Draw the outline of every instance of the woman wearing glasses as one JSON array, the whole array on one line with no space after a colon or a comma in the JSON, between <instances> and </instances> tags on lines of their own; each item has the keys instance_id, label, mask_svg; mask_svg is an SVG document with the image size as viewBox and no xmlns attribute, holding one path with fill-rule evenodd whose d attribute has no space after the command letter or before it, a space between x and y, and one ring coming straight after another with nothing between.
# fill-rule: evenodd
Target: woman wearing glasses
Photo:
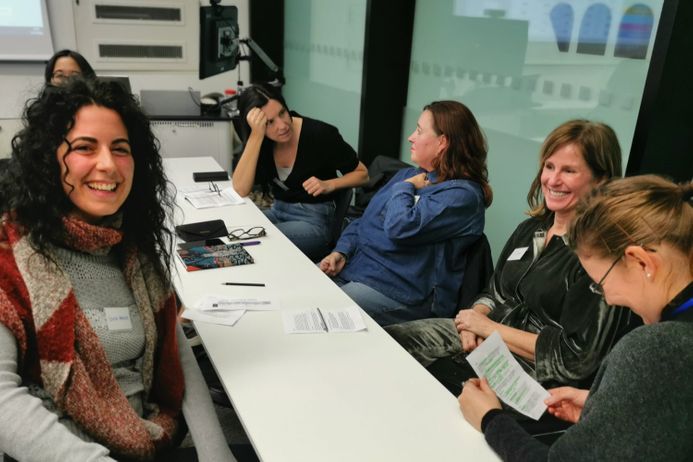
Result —
<instances>
[{"instance_id":1,"label":"woman wearing glasses","mask_svg":"<svg viewBox=\"0 0 693 462\"><path fill-rule=\"evenodd\" d=\"M115 83L72 79L66 86L45 89L26 106L24 129L13 138L9 172L0 183L3 199L0 209L0 411L0 449L14 459L32 461L99 460L166 460L184 434L183 415L196 444L200 460L233 460L218 422L206 386L193 355L177 323L176 299L171 287L168 266L171 249L171 233L165 225L173 205L156 143L147 118L132 96Z\"/></svg>"},{"instance_id":2,"label":"woman wearing glasses","mask_svg":"<svg viewBox=\"0 0 693 462\"><path fill-rule=\"evenodd\" d=\"M487 177L487 147L485 138L472 112L462 103L455 101L436 101L424 107L415 130L408 139L411 144L411 158L416 167L402 169L372 198L362 217L354 221L344 230L333 252L321 261L320 268L335 280L348 295L381 325L434 316L451 316L456 310L456 298L463 276L465 251L483 234L485 210L492 202L492 192Z\"/></svg>"},{"instance_id":3,"label":"woman wearing glasses","mask_svg":"<svg viewBox=\"0 0 693 462\"><path fill-rule=\"evenodd\" d=\"M466 419L476 428L483 431L488 442L504 460L618 460L679 461L690 460L693 455L693 388L690 383L690 372L693 366L693 184L676 185L664 179L650 175L617 180L605 185L580 205L569 234L571 244L588 275L595 281L593 288L604 295L608 303L630 307L646 324L625 336L605 359L589 391L566 387L549 390L551 395L546 401L550 413L562 419L576 423L549 448L534 440L500 409L500 404L485 380L473 380L466 384L459 401Z\"/></svg>"},{"instance_id":4,"label":"woman wearing glasses","mask_svg":"<svg viewBox=\"0 0 693 462\"><path fill-rule=\"evenodd\" d=\"M459 394L462 381L474 376L474 372L465 360L466 354L474 349L494 331L498 332L525 370L546 386L566 385L588 386L602 359L632 321L628 310L608 308L600 296L589 290L590 279L569 247L564 237L575 214L576 203L597 185L621 174L621 152L615 133L608 125L582 120L571 120L554 129L543 142L540 155L540 167L528 193L531 217L519 225L509 239L500 255L489 285L469 307L463 307L454 319L429 319L391 326L385 329L424 366L429 366L439 358L451 357L458 370L439 378L454 394Z\"/></svg>"},{"instance_id":5,"label":"woman wearing glasses","mask_svg":"<svg viewBox=\"0 0 693 462\"><path fill-rule=\"evenodd\" d=\"M354 150L345 142L337 129L326 123L290 112L282 96L270 88L254 85L244 90L239 99L239 106L242 125L241 135L245 143L243 153L233 172L233 187L242 196L248 196L255 184L271 185L275 201L265 213L271 222L311 259L316 260L328 253L335 210L335 191L360 186L369 180L366 167L360 162ZM338 170L343 176L337 176Z\"/></svg>"},{"instance_id":6,"label":"woman wearing glasses","mask_svg":"<svg viewBox=\"0 0 693 462\"><path fill-rule=\"evenodd\" d=\"M46 84L56 86L64 84L69 77L80 76L86 79L91 79L96 78L96 74L91 66L83 56L77 52L69 49L65 49L55 53L47 63L45 70L45 80Z\"/></svg>"}]
</instances>

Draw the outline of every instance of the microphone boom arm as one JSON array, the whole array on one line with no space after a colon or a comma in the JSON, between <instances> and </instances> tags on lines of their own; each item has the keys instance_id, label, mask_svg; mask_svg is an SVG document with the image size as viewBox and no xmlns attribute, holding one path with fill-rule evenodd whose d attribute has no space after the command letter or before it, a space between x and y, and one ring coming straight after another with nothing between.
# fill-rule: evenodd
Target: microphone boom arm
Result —
<instances>
[{"instance_id":1,"label":"microphone boom arm","mask_svg":"<svg viewBox=\"0 0 693 462\"><path fill-rule=\"evenodd\" d=\"M280 86L284 84L285 80L281 69L272 60L262 48L252 38L248 37L243 39L239 39L239 43L244 43L255 53L262 62L271 72L275 74L275 81L271 84L275 86ZM238 60L249 60L251 56L240 56Z\"/></svg>"},{"instance_id":2,"label":"microphone boom arm","mask_svg":"<svg viewBox=\"0 0 693 462\"><path fill-rule=\"evenodd\" d=\"M252 38L248 37L243 39L239 39L237 42L245 44L255 53L262 62L274 75L274 80L268 83L273 86L280 87L285 83L285 79L281 70L257 43ZM238 93L221 99L219 100L218 105L221 106L237 100L240 95ZM240 45L238 48L239 52L239 56L238 60L249 60L251 55L242 55Z\"/></svg>"}]
</instances>

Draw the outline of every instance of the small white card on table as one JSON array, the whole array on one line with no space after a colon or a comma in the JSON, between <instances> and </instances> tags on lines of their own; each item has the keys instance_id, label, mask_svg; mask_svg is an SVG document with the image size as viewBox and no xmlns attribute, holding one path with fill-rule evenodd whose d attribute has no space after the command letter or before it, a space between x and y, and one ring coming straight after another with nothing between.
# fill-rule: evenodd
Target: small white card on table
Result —
<instances>
[{"instance_id":1,"label":"small white card on table","mask_svg":"<svg viewBox=\"0 0 693 462\"><path fill-rule=\"evenodd\" d=\"M205 312L193 309L185 309L181 315L184 318L189 320L229 326L233 326L244 314L245 310Z\"/></svg>"},{"instance_id":2,"label":"small white card on table","mask_svg":"<svg viewBox=\"0 0 693 462\"><path fill-rule=\"evenodd\" d=\"M256 297L234 298L217 295L208 295L198 301L194 308L202 312L212 312L240 310L255 311L273 311L279 309L279 301L274 298L268 297Z\"/></svg>"}]
</instances>

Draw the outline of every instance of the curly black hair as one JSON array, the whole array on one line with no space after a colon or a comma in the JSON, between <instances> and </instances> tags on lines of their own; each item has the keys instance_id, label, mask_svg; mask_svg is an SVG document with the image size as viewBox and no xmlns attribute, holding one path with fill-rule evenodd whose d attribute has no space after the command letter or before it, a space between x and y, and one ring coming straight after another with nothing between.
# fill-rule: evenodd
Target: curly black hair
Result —
<instances>
[{"instance_id":1,"label":"curly black hair","mask_svg":"<svg viewBox=\"0 0 693 462\"><path fill-rule=\"evenodd\" d=\"M41 254L47 257L48 244L60 245L66 237L61 219L73 210L74 205L64 191L57 155L58 148L65 140L66 135L74 125L77 112L83 107L94 105L114 110L120 117L126 127L135 167L132 188L120 211L122 215L123 244L132 244L154 263L158 272L166 281L170 280L169 263L173 239L171 230L166 227L167 216L173 216L173 191L164 173L158 142L151 130L149 120L140 108L135 98L116 83L95 80L73 79L64 87L45 87L37 97L27 102L23 114L24 128L12 138L12 155L7 170L0 180L0 212L11 212L14 219L27 230L33 247Z\"/></svg>"}]
</instances>

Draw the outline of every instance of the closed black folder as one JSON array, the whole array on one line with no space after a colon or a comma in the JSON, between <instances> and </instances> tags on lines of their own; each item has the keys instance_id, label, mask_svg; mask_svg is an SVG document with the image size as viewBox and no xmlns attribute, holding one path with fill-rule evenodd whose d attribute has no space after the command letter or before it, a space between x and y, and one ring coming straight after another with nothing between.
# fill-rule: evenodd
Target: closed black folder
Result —
<instances>
[{"instance_id":1,"label":"closed black folder","mask_svg":"<svg viewBox=\"0 0 693 462\"><path fill-rule=\"evenodd\" d=\"M193 172L193 180L196 182L221 181L229 181L228 172L221 170L223 171L198 172Z\"/></svg>"},{"instance_id":2,"label":"closed black folder","mask_svg":"<svg viewBox=\"0 0 693 462\"><path fill-rule=\"evenodd\" d=\"M182 239L186 241L195 241L204 240L217 237L222 237L227 236L228 232L223 220L213 220L209 221L190 223L176 226L175 229L177 235Z\"/></svg>"}]
</instances>

